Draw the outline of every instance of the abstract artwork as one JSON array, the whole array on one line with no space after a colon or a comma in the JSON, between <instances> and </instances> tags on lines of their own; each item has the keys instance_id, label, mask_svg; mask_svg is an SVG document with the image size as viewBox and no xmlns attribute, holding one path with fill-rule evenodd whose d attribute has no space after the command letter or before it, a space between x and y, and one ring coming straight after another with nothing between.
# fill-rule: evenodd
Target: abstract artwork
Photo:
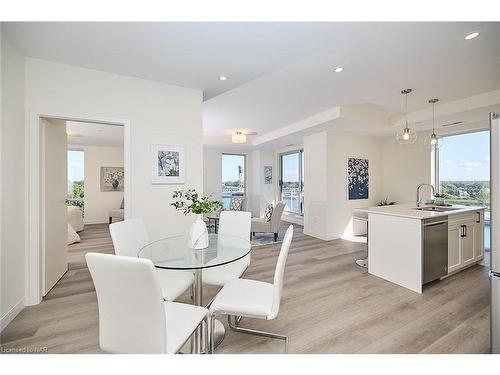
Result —
<instances>
[{"instance_id":1,"label":"abstract artwork","mask_svg":"<svg viewBox=\"0 0 500 375\"><path fill-rule=\"evenodd\" d=\"M120 191L124 191L124 167L101 167L100 172L100 191L103 192Z\"/></svg>"},{"instance_id":2,"label":"abstract artwork","mask_svg":"<svg viewBox=\"0 0 500 375\"><path fill-rule=\"evenodd\" d=\"M152 154L152 184L181 184L185 183L185 154L183 146L171 145L164 145L156 144L151 146Z\"/></svg>"},{"instance_id":3,"label":"abstract artwork","mask_svg":"<svg viewBox=\"0 0 500 375\"><path fill-rule=\"evenodd\" d=\"M272 184L272 166L264 166L264 183L267 184Z\"/></svg>"},{"instance_id":4,"label":"abstract artwork","mask_svg":"<svg viewBox=\"0 0 500 375\"><path fill-rule=\"evenodd\" d=\"M348 199L351 200L364 199L368 199L369 195L369 163L368 159L348 158L347 168L348 182Z\"/></svg>"}]
</instances>

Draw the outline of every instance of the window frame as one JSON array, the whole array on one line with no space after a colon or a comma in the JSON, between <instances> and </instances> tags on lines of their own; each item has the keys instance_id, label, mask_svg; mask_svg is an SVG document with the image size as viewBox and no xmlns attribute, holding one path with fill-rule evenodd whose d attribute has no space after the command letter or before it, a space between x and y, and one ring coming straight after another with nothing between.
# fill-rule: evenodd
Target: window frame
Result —
<instances>
[{"instance_id":1,"label":"window frame","mask_svg":"<svg viewBox=\"0 0 500 375\"><path fill-rule=\"evenodd\" d=\"M431 165L433 168L433 172L431 169L431 174L434 173L433 184L434 184L436 193L441 193L440 188L440 169L439 165L440 159L440 148L438 147L433 149L431 155L433 158ZM486 132L490 133L490 128L479 128L475 129L465 130L447 133L440 136L438 141L445 138L460 135L474 134L475 133ZM491 179L490 181L490 187L491 185ZM491 206L491 200L490 203Z\"/></svg>"},{"instance_id":2,"label":"window frame","mask_svg":"<svg viewBox=\"0 0 500 375\"><path fill-rule=\"evenodd\" d=\"M299 193L302 194L304 193L304 187L305 183L303 179L304 175L304 149L302 148L300 149L292 150L284 152L278 154L279 162L279 170L278 189L279 199L282 200L283 184L283 156L295 154L298 154L298 163L299 189ZM296 215L304 216L303 202L299 202L299 212L291 211L287 210L285 205L284 212Z\"/></svg>"},{"instance_id":3,"label":"window frame","mask_svg":"<svg viewBox=\"0 0 500 375\"><path fill-rule=\"evenodd\" d=\"M242 156L244 161L243 165L244 171L243 175L244 181L243 187L244 191L243 197L247 198L247 155L242 153L231 153L223 152L221 155L221 170L223 166L223 157L226 156ZM221 179L222 181L222 173L221 175ZM221 193L221 198L222 196L222 191ZM225 182L221 181L221 183Z\"/></svg>"}]
</instances>

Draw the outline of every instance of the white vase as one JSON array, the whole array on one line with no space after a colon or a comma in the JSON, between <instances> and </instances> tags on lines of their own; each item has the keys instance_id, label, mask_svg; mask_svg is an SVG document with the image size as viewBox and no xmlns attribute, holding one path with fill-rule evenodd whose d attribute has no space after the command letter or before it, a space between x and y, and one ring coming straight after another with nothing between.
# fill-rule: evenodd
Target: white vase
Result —
<instances>
[{"instance_id":1,"label":"white vase","mask_svg":"<svg viewBox=\"0 0 500 375\"><path fill-rule=\"evenodd\" d=\"M196 219L191 226L189 236L189 247L193 249L203 249L208 247L208 233L206 225L203 219L203 214L197 214Z\"/></svg>"}]
</instances>

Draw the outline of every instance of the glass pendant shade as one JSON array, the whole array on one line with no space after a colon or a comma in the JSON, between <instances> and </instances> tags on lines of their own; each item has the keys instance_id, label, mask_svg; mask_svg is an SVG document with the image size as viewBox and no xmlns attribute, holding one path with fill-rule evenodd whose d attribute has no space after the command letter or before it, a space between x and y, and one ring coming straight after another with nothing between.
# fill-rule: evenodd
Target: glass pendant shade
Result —
<instances>
[{"instance_id":1,"label":"glass pendant shade","mask_svg":"<svg viewBox=\"0 0 500 375\"><path fill-rule=\"evenodd\" d=\"M407 144L414 144L417 140L417 136L416 132L411 130L408 126L404 126L406 127L400 131L397 132L396 137L397 142L402 145Z\"/></svg>"},{"instance_id":2,"label":"glass pendant shade","mask_svg":"<svg viewBox=\"0 0 500 375\"><path fill-rule=\"evenodd\" d=\"M407 116L408 112L408 96L412 91L412 89L405 89L400 92L405 96L405 124L404 128L397 132L396 137L397 142L401 145L414 144L417 139L417 133L409 128Z\"/></svg>"},{"instance_id":3,"label":"glass pendant shade","mask_svg":"<svg viewBox=\"0 0 500 375\"><path fill-rule=\"evenodd\" d=\"M434 149L439 148L442 144L439 140L437 135L435 131L435 110L434 106L438 101L438 99L430 99L429 102L432 106L432 133L424 138L424 145L429 149Z\"/></svg>"}]
</instances>

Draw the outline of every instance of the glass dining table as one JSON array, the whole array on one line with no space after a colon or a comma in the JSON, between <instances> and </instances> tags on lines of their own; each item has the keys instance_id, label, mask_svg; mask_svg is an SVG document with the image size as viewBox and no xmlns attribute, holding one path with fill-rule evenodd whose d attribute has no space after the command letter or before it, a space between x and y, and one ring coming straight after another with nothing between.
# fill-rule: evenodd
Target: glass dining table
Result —
<instances>
[{"instance_id":1,"label":"glass dining table","mask_svg":"<svg viewBox=\"0 0 500 375\"><path fill-rule=\"evenodd\" d=\"M208 268L217 267L234 262L244 257L250 253L251 249L251 242L242 238L228 235L214 234L209 234L209 246L203 250L191 249L188 245L189 236L185 235L165 238L151 243L145 246L139 251L138 256L140 258L150 259L156 268L184 271L192 271L194 274L193 293L193 300L196 305L203 306L202 298L203 270ZM191 343L191 351L197 353L202 352L202 330L200 326L193 336ZM214 334L216 347L223 340L225 333L224 325L219 321L215 322L216 329Z\"/></svg>"}]
</instances>

